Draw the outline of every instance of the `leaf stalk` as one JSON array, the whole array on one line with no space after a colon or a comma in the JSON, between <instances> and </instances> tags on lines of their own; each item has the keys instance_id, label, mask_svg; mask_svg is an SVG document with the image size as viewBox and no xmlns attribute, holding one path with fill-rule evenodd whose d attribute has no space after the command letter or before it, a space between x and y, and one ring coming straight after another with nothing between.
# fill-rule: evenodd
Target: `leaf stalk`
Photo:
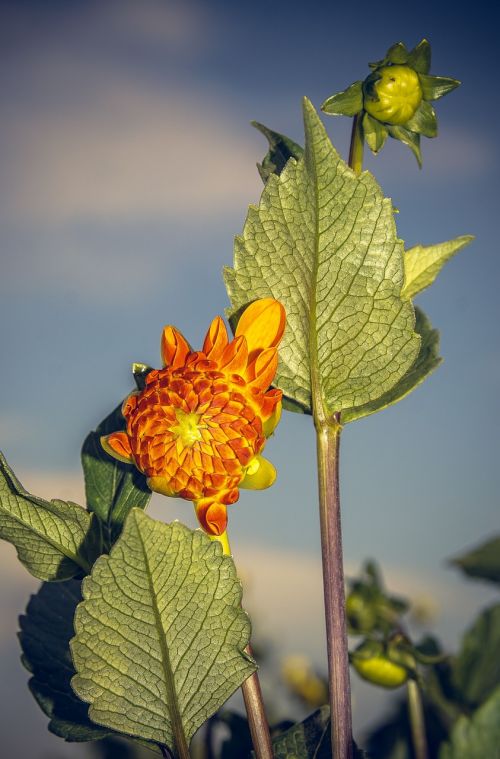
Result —
<instances>
[{"instance_id":1,"label":"leaf stalk","mask_svg":"<svg viewBox=\"0 0 500 759\"><path fill-rule=\"evenodd\" d=\"M317 441L318 480L325 612L329 679L332 755L336 759L353 759L349 668L345 604L339 483L339 448L341 427L337 419L329 423L322 422L316 415L315 420Z\"/></svg>"},{"instance_id":2,"label":"leaf stalk","mask_svg":"<svg viewBox=\"0 0 500 759\"><path fill-rule=\"evenodd\" d=\"M424 715L420 689L418 684L414 679L409 679L407 683L408 709L415 759L428 759L428 751Z\"/></svg>"}]
</instances>

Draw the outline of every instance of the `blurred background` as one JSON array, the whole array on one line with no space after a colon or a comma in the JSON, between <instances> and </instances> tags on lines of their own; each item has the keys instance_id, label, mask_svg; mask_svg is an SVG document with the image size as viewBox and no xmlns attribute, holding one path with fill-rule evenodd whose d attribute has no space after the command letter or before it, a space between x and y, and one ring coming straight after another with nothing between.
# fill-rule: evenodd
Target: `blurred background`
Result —
<instances>
[{"instance_id":1,"label":"blurred background","mask_svg":"<svg viewBox=\"0 0 500 759\"><path fill-rule=\"evenodd\" d=\"M397 406L348 426L343 435L341 477L346 574L356 574L366 556L379 560L389 589L414 599L428 628L452 650L475 612L494 592L463 580L445 562L498 530L498 401L499 359L498 150L497 8L478 1L466 16L454 3L326 3L141 0L0 1L0 313L3 365L0 375L0 446L24 486L36 495L84 501L78 454L84 437L131 389L131 361L159 365L159 338L164 323L176 323L194 347L199 347L211 318L228 305L220 270L232 261L232 239L242 228L248 204L257 202L263 186L254 165L266 152L265 140L248 123L254 118L302 143L301 98L306 94L317 107L329 95L368 75L367 62L380 59L391 44L402 39L410 48L427 36L433 47L432 74L457 77L464 85L436 105L440 130L438 140L423 140L423 171L403 144L390 140L378 158L367 155L366 164L399 209L398 232L408 245L433 243L471 232L477 240L448 265L436 284L418 300L441 333L445 362L423 386ZM244 494L230 512L231 541L257 638L271 651L277 667L282 655L305 654L320 671L326 669L316 495L314 434L310 418L287 414L266 451L279 470L279 480L269 492ZM38 584L18 563L10 545L0 544L0 755L41 759L89 756L86 746L68 746L46 732L46 721L28 692L16 640L17 616ZM391 702L354 677L354 723L359 737ZM154 497L151 514L196 526L189 503ZM346 157L351 120L326 116L325 123L336 148ZM267 697L281 709L271 668L263 677Z\"/></svg>"}]
</instances>

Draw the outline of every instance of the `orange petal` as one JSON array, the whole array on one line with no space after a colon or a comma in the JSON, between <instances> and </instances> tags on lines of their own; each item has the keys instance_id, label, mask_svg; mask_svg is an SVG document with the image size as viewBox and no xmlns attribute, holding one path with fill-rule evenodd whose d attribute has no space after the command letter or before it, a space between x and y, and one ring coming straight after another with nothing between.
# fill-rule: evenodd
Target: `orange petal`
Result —
<instances>
[{"instance_id":1,"label":"orange petal","mask_svg":"<svg viewBox=\"0 0 500 759\"><path fill-rule=\"evenodd\" d=\"M174 369L183 366L190 351L190 347L184 337L175 327L169 325L164 327L161 342L161 354L164 366Z\"/></svg>"},{"instance_id":2,"label":"orange petal","mask_svg":"<svg viewBox=\"0 0 500 759\"><path fill-rule=\"evenodd\" d=\"M218 360L221 356L223 351L228 344L228 336L226 327L221 317L218 316L213 319L204 341L203 347L203 351L207 357L213 360Z\"/></svg>"},{"instance_id":3,"label":"orange petal","mask_svg":"<svg viewBox=\"0 0 500 759\"><path fill-rule=\"evenodd\" d=\"M124 463L135 463L133 457L128 436L125 432L121 431L100 437L100 441L103 448L108 454Z\"/></svg>"},{"instance_id":4,"label":"orange petal","mask_svg":"<svg viewBox=\"0 0 500 759\"><path fill-rule=\"evenodd\" d=\"M225 505L211 498L203 498L196 502L195 507L198 520L203 530L210 535L220 536L226 531L227 523L227 510Z\"/></svg>"},{"instance_id":5,"label":"orange petal","mask_svg":"<svg viewBox=\"0 0 500 759\"><path fill-rule=\"evenodd\" d=\"M169 497L178 497L178 492L173 488L171 479L166 477L158 476L154 476L147 479L147 484L149 488L153 491Z\"/></svg>"},{"instance_id":6,"label":"orange petal","mask_svg":"<svg viewBox=\"0 0 500 759\"><path fill-rule=\"evenodd\" d=\"M240 374L247 368L248 354L247 342L244 336L234 338L224 350L218 363L220 369L223 369L227 372Z\"/></svg>"},{"instance_id":7,"label":"orange petal","mask_svg":"<svg viewBox=\"0 0 500 759\"><path fill-rule=\"evenodd\" d=\"M278 353L276 348L271 347L258 354L254 363L249 366L248 373L250 379L249 386L259 388L266 391L270 386L275 376L278 364Z\"/></svg>"},{"instance_id":8,"label":"orange petal","mask_svg":"<svg viewBox=\"0 0 500 759\"><path fill-rule=\"evenodd\" d=\"M243 312L237 325L236 336L245 335L247 341L250 361L254 360L258 352L270 347L277 347L282 337L286 323L286 313L282 304L272 298L265 298L253 302Z\"/></svg>"}]
</instances>

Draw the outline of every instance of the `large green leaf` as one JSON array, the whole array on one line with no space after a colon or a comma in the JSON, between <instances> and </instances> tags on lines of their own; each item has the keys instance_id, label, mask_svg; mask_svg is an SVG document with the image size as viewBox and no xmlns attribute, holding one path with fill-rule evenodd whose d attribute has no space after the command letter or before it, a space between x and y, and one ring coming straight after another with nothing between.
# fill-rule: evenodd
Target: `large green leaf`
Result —
<instances>
[{"instance_id":1,"label":"large green leaf","mask_svg":"<svg viewBox=\"0 0 500 759\"><path fill-rule=\"evenodd\" d=\"M411 298L432 284L447 261L474 239L472 235L465 235L449 241L429 246L418 245L409 249L405 252L404 261L405 282L402 293L404 297Z\"/></svg>"},{"instance_id":2,"label":"large green leaf","mask_svg":"<svg viewBox=\"0 0 500 759\"><path fill-rule=\"evenodd\" d=\"M433 328L425 313L419 308L415 306L416 322L415 329L421 338L420 348L416 361L394 387L377 399L360 407L347 410L343 415L344 423L379 411L401 400L411 392L427 378L441 363L442 359L439 355L439 332Z\"/></svg>"},{"instance_id":3,"label":"large green leaf","mask_svg":"<svg viewBox=\"0 0 500 759\"><path fill-rule=\"evenodd\" d=\"M89 571L92 561L99 552L98 536L93 528L91 515L75 503L58 500L46 501L30 494L20 484L0 452L0 538L8 541L16 547L19 559L32 575L42 580L64 580Z\"/></svg>"},{"instance_id":4,"label":"large green leaf","mask_svg":"<svg viewBox=\"0 0 500 759\"><path fill-rule=\"evenodd\" d=\"M100 739L111 732L94 724L88 718L88 705L78 699L69 683L75 672L69 649L69 641L74 635L73 619L77 604L82 600L81 591L81 582L75 579L60 583L43 583L36 595L31 596L25 614L20 617L20 629L19 637L23 653L22 658L23 664L32 674L29 687L39 705L50 719L49 730L69 741L84 741Z\"/></svg>"},{"instance_id":5,"label":"large green leaf","mask_svg":"<svg viewBox=\"0 0 500 759\"><path fill-rule=\"evenodd\" d=\"M169 746L176 756L184 756L181 749L203 722L214 713L255 669L254 663L244 652L250 633L250 623L240 605L241 589L232 559L222 555L221 547L199 530L192 531L177 522L167 525L152 519L136 508L127 517L122 534L108 556L99 558L83 586L84 602L78 607L75 619L76 638L70 643L77 674L71 683L78 696L91 704L89 714L93 721L124 733Z\"/></svg>"},{"instance_id":6,"label":"large green leaf","mask_svg":"<svg viewBox=\"0 0 500 759\"><path fill-rule=\"evenodd\" d=\"M124 521L131 508L138 507L144 509L150 500L151 492L147 487L145 478L135 467L122 463L105 453L100 443L101 436L126 428L120 405L98 425L95 431L89 433L83 444L82 453L82 463L84 472L87 503L89 510L95 512L102 522L105 541L108 549L120 533Z\"/></svg>"},{"instance_id":7,"label":"large green leaf","mask_svg":"<svg viewBox=\"0 0 500 759\"><path fill-rule=\"evenodd\" d=\"M485 580L500 584L500 535L482 544L475 549L462 556L452 559L451 563L457 566L466 574L471 577Z\"/></svg>"},{"instance_id":8,"label":"large green leaf","mask_svg":"<svg viewBox=\"0 0 500 759\"><path fill-rule=\"evenodd\" d=\"M475 707L482 703L500 683L500 603L483 611L464 637L461 650L453 664L453 683L459 691L468 705Z\"/></svg>"},{"instance_id":9,"label":"large green leaf","mask_svg":"<svg viewBox=\"0 0 500 759\"><path fill-rule=\"evenodd\" d=\"M263 192L259 207L250 207L242 236L236 239L234 267L225 271L226 286L235 312L255 298L272 296L281 301L287 311L287 327L280 351L280 362L275 383L290 400L310 411L312 401L312 380L321 397L324 413L330 414L361 406L380 397L396 384L412 365L418 354L420 339L413 331L415 320L412 304L400 298L403 279L403 244L396 236L391 200L384 198L373 176L366 171L358 178L342 160L333 147L312 105L306 100L304 106L306 142L305 156L298 161L291 159L279 177L271 174Z\"/></svg>"},{"instance_id":10,"label":"large green leaf","mask_svg":"<svg viewBox=\"0 0 500 759\"><path fill-rule=\"evenodd\" d=\"M500 759L500 686L481 707L473 713L471 717L461 716L455 724L452 730L449 743L442 745L439 754L439 759Z\"/></svg>"}]
</instances>

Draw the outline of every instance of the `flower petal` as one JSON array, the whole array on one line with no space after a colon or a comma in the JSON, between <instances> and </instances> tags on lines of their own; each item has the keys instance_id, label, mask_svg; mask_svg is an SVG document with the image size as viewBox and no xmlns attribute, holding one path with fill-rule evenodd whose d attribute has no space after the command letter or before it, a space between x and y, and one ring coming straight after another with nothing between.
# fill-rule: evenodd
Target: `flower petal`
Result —
<instances>
[{"instance_id":1,"label":"flower petal","mask_svg":"<svg viewBox=\"0 0 500 759\"><path fill-rule=\"evenodd\" d=\"M263 432L266 438L270 437L273 433L276 427L280 420L282 411L281 391L276 391L280 394L280 398L276 404L274 409L270 416L263 424Z\"/></svg>"},{"instance_id":2,"label":"flower petal","mask_svg":"<svg viewBox=\"0 0 500 759\"><path fill-rule=\"evenodd\" d=\"M249 366L247 375L248 377L248 386L266 390L269 388L275 376L278 364L278 353L276 347L271 347L258 354L256 360Z\"/></svg>"},{"instance_id":3,"label":"flower petal","mask_svg":"<svg viewBox=\"0 0 500 759\"><path fill-rule=\"evenodd\" d=\"M241 488L258 490L270 487L274 482L277 476L276 469L270 461L257 454L249 463L246 474L239 486Z\"/></svg>"},{"instance_id":4,"label":"flower petal","mask_svg":"<svg viewBox=\"0 0 500 759\"><path fill-rule=\"evenodd\" d=\"M174 369L178 368L184 365L187 357L191 350L189 345L181 333L174 327L170 325L164 327L161 342L161 354L164 366Z\"/></svg>"},{"instance_id":5,"label":"flower petal","mask_svg":"<svg viewBox=\"0 0 500 759\"><path fill-rule=\"evenodd\" d=\"M225 348L218 363L220 369L224 369L224 372L241 374L247 368L248 356L247 342L244 336L238 336Z\"/></svg>"},{"instance_id":6,"label":"flower petal","mask_svg":"<svg viewBox=\"0 0 500 759\"><path fill-rule=\"evenodd\" d=\"M265 298L252 302L242 314L238 323L235 336L245 335L247 340L250 362L255 359L258 352L270 347L276 347L280 341L286 325L286 313L282 304L272 298Z\"/></svg>"},{"instance_id":7,"label":"flower petal","mask_svg":"<svg viewBox=\"0 0 500 759\"><path fill-rule=\"evenodd\" d=\"M206 335L203 346L203 352L205 353L206 357L212 360L218 360L221 356L223 351L228 344L228 336L226 327L221 317L218 316L214 318Z\"/></svg>"},{"instance_id":8,"label":"flower petal","mask_svg":"<svg viewBox=\"0 0 500 759\"><path fill-rule=\"evenodd\" d=\"M126 432L120 431L105 436L101 436L100 441L103 448L109 455L124 463L135 463L133 458L129 439Z\"/></svg>"},{"instance_id":9,"label":"flower petal","mask_svg":"<svg viewBox=\"0 0 500 759\"><path fill-rule=\"evenodd\" d=\"M169 497L178 497L178 493L173 489L170 478L159 476L154 476L147 479L147 484L149 488L153 491Z\"/></svg>"},{"instance_id":10,"label":"flower petal","mask_svg":"<svg viewBox=\"0 0 500 759\"><path fill-rule=\"evenodd\" d=\"M220 536L226 531L227 523L227 509L225 505L212 498L205 498L198 500L195 504L195 508L198 520L203 530L210 535Z\"/></svg>"}]
</instances>

